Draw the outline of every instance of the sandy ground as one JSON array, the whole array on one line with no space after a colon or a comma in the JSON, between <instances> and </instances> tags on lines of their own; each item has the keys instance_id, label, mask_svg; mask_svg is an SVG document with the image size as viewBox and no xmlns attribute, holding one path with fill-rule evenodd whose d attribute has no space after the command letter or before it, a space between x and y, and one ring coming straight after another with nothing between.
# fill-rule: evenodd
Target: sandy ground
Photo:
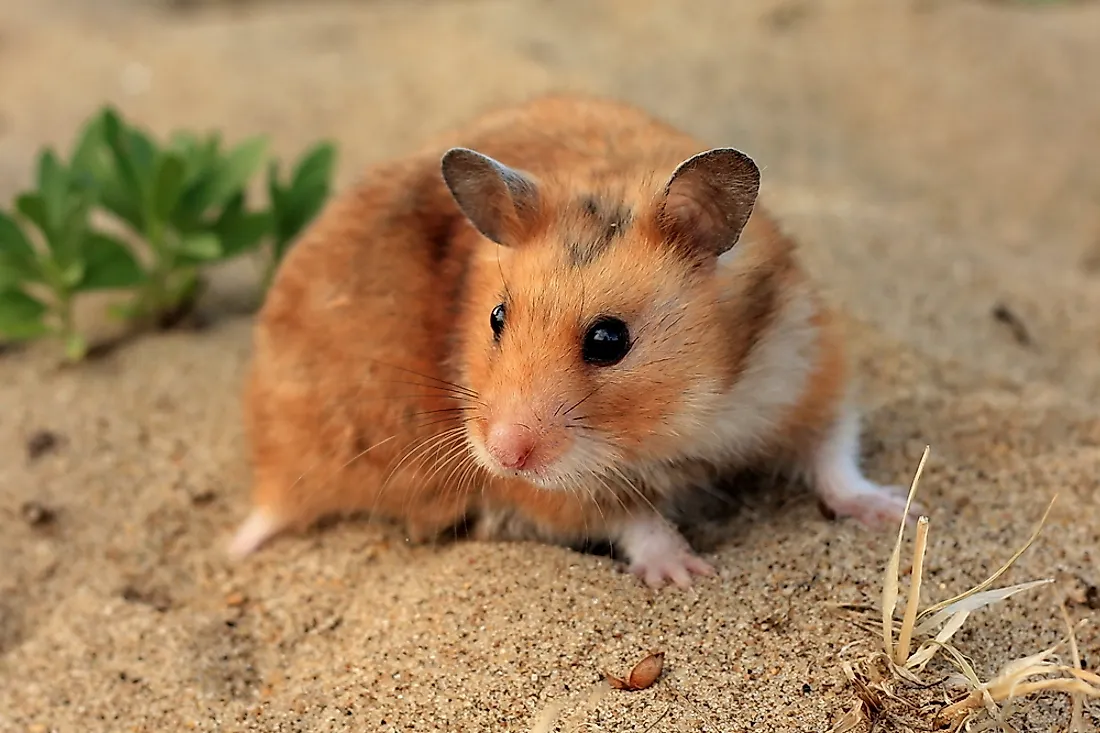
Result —
<instances>
[{"instance_id":1,"label":"sandy ground","mask_svg":"<svg viewBox=\"0 0 1100 733\"><path fill-rule=\"evenodd\" d=\"M134 0L2 0L0 15L0 199L27 183L39 144L68 145L81 121L107 99L152 128L223 126L229 138L268 131L278 152L291 155L322 134L341 142L340 186L362 168L490 105L557 87L605 91L642 104L716 143L743 146L763 164L765 199L804 243L806 260L850 315L867 410L866 470L877 480L907 483L926 441L934 449L921 494L934 511L927 600L939 600L985 577L1024 540L1054 492L1060 495L1046 532L1004 582L1053 577L1053 593L1034 592L979 617L959 641L981 673L1057 641L1063 632L1053 601L1065 597L1075 621L1100 609L1100 89L1100 5L1082 2L1032 11L1005 2L811 2L618 0L224 3L188 12ZM534 545L465 543L413 548L384 528L348 523L276 544L243 566L225 562L221 545L247 508L237 396L252 321L229 313L201 332L149 336L79 369L57 370L48 346L0 356L0 731L527 731L546 704L563 701L568 731L825 731L851 701L838 663L845 644L875 639L834 604L874 602L892 538L823 519L804 492L755 497L727 524L714 558L721 574L690 592L648 592L602 557ZM666 676L646 692L611 694L587 710L580 704L602 669L624 672L652 648L667 651ZM1044 731L1065 718L1066 702L1052 696L1018 719L1021 731ZM1080 652L1094 669L1100 661L1100 630L1084 627ZM1030 337L1022 339L993 315L999 305L1017 315ZM27 445L43 429L60 437L33 461ZM30 522L27 501L53 512L53 522ZM227 272L221 290L231 295L241 278Z\"/></svg>"}]
</instances>

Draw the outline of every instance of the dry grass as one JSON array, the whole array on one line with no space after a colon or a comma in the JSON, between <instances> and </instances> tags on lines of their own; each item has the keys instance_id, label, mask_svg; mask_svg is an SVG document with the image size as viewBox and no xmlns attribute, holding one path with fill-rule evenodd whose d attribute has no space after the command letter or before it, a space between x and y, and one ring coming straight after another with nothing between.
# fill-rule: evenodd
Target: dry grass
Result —
<instances>
[{"instance_id":1,"label":"dry grass","mask_svg":"<svg viewBox=\"0 0 1100 733\"><path fill-rule=\"evenodd\" d=\"M882 648L855 664L845 662L841 665L856 693L857 700L832 729L834 733L844 733L866 725L873 729L880 720L891 717L891 702L911 713L923 712L918 693L943 684L950 691L947 701L932 711L932 725L954 731L1014 730L1007 721L1018 705L1027 703L1039 693L1056 692L1071 695L1072 709L1068 731L1082 731L1084 698L1100 696L1100 675L1082 669L1072 623L1063 606L1060 610L1068 632L1066 639L1043 651L1005 663L995 676L984 682L966 657L951 641L973 614L1018 593L1049 584L1053 579L1042 579L994 589L990 588L1037 539L1054 503L1053 499L1030 538L1012 557L985 581L954 597L919 610L921 586L930 520L922 515L917 522L910 584L900 627L894 617L900 596L901 551L907 524L903 522L884 576L881 615ZM931 683L920 676L940 651L956 673ZM911 505L930 450L926 447L911 485L906 509ZM1057 651L1068 644L1073 663L1069 665L1055 661Z\"/></svg>"}]
</instances>

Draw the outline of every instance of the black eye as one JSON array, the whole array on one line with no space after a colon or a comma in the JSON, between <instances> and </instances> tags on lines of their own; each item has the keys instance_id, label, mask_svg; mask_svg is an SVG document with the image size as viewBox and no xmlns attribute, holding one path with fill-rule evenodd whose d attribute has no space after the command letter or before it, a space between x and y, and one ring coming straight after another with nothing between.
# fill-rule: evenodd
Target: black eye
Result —
<instances>
[{"instance_id":1,"label":"black eye","mask_svg":"<svg viewBox=\"0 0 1100 733\"><path fill-rule=\"evenodd\" d=\"M585 334L582 353L584 361L590 364L598 366L610 366L622 360L626 355L630 348L629 332L626 324L617 318L603 317L596 321Z\"/></svg>"},{"instance_id":2,"label":"black eye","mask_svg":"<svg viewBox=\"0 0 1100 733\"><path fill-rule=\"evenodd\" d=\"M502 302L492 310L490 317L490 323L494 336L494 340L499 340L505 324L506 311L505 306Z\"/></svg>"}]
</instances>

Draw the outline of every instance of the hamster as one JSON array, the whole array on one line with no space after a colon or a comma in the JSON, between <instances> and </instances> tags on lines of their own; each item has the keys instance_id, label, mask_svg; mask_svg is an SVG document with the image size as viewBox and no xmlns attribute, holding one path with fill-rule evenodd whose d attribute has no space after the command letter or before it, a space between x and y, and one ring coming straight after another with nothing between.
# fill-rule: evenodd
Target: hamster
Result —
<instances>
[{"instance_id":1,"label":"hamster","mask_svg":"<svg viewBox=\"0 0 1100 733\"><path fill-rule=\"evenodd\" d=\"M325 516L364 513L403 521L412 540L428 539L476 513L515 512L546 536L568 541L610 541L645 584L686 586L714 571L668 519L671 502L739 468L758 465L803 480L831 513L875 527L902 521L905 492L869 481L858 466L859 424L844 347L836 318L797 260L795 245L757 203L761 173L751 157L733 148L712 148L632 105L601 98L559 93L493 111L407 155L372 166L355 187L333 199L285 257L258 316L242 404L254 478L252 511L231 541L230 553L242 558L282 531L305 529Z\"/></svg>"}]
</instances>

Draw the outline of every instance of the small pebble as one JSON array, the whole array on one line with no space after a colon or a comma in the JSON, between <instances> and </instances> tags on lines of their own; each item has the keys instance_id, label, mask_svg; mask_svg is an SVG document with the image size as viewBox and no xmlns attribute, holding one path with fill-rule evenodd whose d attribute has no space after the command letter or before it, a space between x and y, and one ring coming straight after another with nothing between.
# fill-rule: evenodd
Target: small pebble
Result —
<instances>
[{"instance_id":1,"label":"small pebble","mask_svg":"<svg viewBox=\"0 0 1100 733\"><path fill-rule=\"evenodd\" d=\"M25 522L32 527L42 527L50 524L54 522L56 518L56 513L48 507L36 501L28 501L22 505L20 512Z\"/></svg>"},{"instance_id":2,"label":"small pebble","mask_svg":"<svg viewBox=\"0 0 1100 733\"><path fill-rule=\"evenodd\" d=\"M26 440L26 451L29 459L33 461L54 450L59 445L59 436L54 432L47 430L37 430Z\"/></svg>"}]
</instances>

